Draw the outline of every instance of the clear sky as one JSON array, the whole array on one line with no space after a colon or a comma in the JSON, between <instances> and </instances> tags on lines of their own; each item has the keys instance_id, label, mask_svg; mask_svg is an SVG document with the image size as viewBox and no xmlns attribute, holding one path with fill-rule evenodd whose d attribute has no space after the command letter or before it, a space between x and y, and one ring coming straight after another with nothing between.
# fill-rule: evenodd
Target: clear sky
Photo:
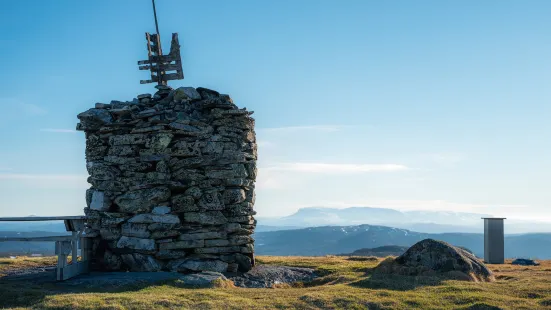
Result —
<instances>
[{"instance_id":1,"label":"clear sky","mask_svg":"<svg viewBox=\"0 0 551 310\"><path fill-rule=\"evenodd\" d=\"M259 172L256 208L260 216L283 216L307 206L364 206L480 212L517 218L551 219L551 8L551 1L463 0L344 1L302 0L254 1L156 0L163 45L168 46L171 32L179 32L186 80L173 82L170 86L203 86L230 94L238 105L255 111L259 149ZM147 72L137 70L136 60L146 59L144 31L155 32L150 0L40 1L2 1L0 12L0 71L0 215L8 216L81 214L85 203L86 176L83 132L74 132L77 114L102 101L129 100L141 93L154 92L152 84L140 85L138 80L147 78Z\"/></svg>"}]
</instances>

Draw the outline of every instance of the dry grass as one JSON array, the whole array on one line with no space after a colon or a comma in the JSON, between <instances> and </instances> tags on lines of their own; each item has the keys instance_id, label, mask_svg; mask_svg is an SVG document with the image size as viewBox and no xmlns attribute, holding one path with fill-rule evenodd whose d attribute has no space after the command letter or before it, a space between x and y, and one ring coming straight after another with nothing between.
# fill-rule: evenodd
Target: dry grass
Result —
<instances>
[{"instance_id":1,"label":"dry grass","mask_svg":"<svg viewBox=\"0 0 551 310\"><path fill-rule=\"evenodd\" d=\"M389 277L375 280L370 277L371 270L381 261L336 256L316 257L263 257L258 258L259 263L285 265L316 268L321 277L309 284L283 285L268 289L248 289L236 288L226 282L213 289L198 289L182 288L174 283L167 283L151 286L125 288L115 291L106 291L99 288L73 288L69 290L55 285L43 286L10 282L0 280L0 307L13 308L66 309L268 309L465 309L510 309L551 309L551 261L544 261L540 266L532 267L506 265L488 265L496 274L496 282L443 281L433 277ZM23 258L15 260L0 259L0 273L9 268L21 268L53 263L55 258Z\"/></svg>"}]
</instances>

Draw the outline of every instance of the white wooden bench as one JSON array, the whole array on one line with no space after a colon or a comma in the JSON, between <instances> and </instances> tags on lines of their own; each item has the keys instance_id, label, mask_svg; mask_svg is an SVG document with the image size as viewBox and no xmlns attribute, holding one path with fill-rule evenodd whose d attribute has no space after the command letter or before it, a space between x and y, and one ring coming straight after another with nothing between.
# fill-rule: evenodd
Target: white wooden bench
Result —
<instances>
[{"instance_id":1,"label":"white wooden bench","mask_svg":"<svg viewBox=\"0 0 551 310\"><path fill-rule=\"evenodd\" d=\"M72 236L55 236L33 237L20 237L0 238L0 242L15 241L44 241L55 242L55 252L58 258L57 266L56 268L58 281L66 280L75 276L89 271L89 244L87 239L83 236L84 226L86 220L86 216L67 216L63 217L0 217L0 222L31 221L64 221L66 230L72 232ZM81 260L78 262L78 253L79 245L81 250ZM70 265L67 260L69 254L72 254L72 260Z\"/></svg>"}]
</instances>

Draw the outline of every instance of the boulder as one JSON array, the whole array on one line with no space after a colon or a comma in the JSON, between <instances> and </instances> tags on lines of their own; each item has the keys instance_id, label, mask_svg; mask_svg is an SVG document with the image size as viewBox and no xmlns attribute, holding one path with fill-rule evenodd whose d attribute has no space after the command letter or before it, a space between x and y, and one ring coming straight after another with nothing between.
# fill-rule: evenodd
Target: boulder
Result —
<instances>
[{"instance_id":1,"label":"boulder","mask_svg":"<svg viewBox=\"0 0 551 310\"><path fill-rule=\"evenodd\" d=\"M513 266L514 265L531 266L536 266L540 265L539 263L533 260L529 259L518 258L512 261Z\"/></svg>"},{"instance_id":2,"label":"boulder","mask_svg":"<svg viewBox=\"0 0 551 310\"><path fill-rule=\"evenodd\" d=\"M439 276L452 279L471 281L494 281L494 277L490 270L480 261L476 257L464 250L444 242L431 239L426 239L417 243L411 247L403 254L395 259L388 259L380 263L374 270L374 276L389 274L412 276Z\"/></svg>"}]
</instances>

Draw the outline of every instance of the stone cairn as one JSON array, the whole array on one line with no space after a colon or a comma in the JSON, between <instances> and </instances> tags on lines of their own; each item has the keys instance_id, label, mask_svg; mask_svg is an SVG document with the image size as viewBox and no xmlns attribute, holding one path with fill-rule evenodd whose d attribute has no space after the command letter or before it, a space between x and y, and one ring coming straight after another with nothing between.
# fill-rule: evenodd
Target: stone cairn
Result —
<instances>
[{"instance_id":1,"label":"stone cairn","mask_svg":"<svg viewBox=\"0 0 551 310\"><path fill-rule=\"evenodd\" d=\"M204 88L182 87L174 90L167 86L159 85L154 96L144 94L130 102L113 101L109 104L97 103L95 107L78 115L77 130L85 131L88 181L92 186L86 193L87 236L91 242L91 263L94 270L160 271L167 270L187 273L203 271L230 272L246 272L254 266L254 241L252 237L256 224L253 208L255 200L254 184L257 173L257 149L252 112L237 107L229 96Z\"/></svg>"}]
</instances>

